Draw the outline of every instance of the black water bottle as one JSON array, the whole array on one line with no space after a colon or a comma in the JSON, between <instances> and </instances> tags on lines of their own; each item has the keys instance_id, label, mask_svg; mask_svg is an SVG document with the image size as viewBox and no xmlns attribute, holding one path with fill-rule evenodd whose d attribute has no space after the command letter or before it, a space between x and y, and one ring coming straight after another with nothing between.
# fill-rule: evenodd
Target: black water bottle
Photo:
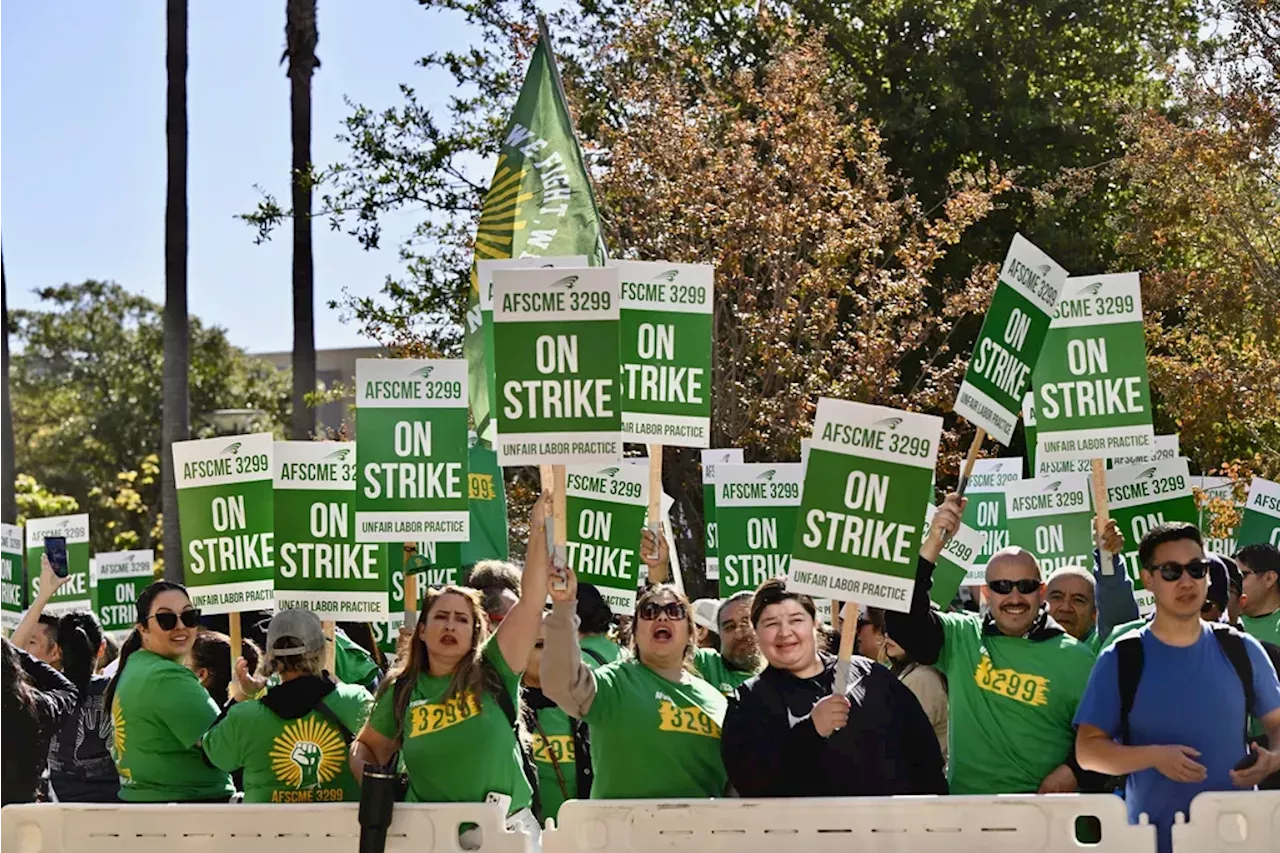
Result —
<instances>
[{"instance_id":1,"label":"black water bottle","mask_svg":"<svg viewBox=\"0 0 1280 853\"><path fill-rule=\"evenodd\" d=\"M394 805L397 797L399 778L397 763L393 761L385 765L367 765L364 770L358 816L361 829L359 847L359 853L384 853L387 833L391 824Z\"/></svg>"}]
</instances>

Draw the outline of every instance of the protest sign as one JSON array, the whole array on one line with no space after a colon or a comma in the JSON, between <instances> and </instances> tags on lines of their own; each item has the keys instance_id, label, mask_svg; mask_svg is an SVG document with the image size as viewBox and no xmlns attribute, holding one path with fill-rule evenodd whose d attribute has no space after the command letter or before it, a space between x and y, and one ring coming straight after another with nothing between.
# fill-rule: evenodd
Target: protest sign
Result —
<instances>
[{"instance_id":1,"label":"protest sign","mask_svg":"<svg viewBox=\"0 0 1280 853\"><path fill-rule=\"evenodd\" d=\"M304 609L316 613L322 620L366 622L388 618L386 565L381 544L355 542L356 443L352 442L291 441L273 444L275 543L278 554L275 584L276 609Z\"/></svg>"},{"instance_id":2,"label":"protest sign","mask_svg":"<svg viewBox=\"0 0 1280 853\"><path fill-rule=\"evenodd\" d=\"M1138 273L1119 274L1068 278L1033 376L1037 430L1037 462L1102 459L1139 455L1149 456L1155 451Z\"/></svg>"},{"instance_id":3,"label":"protest sign","mask_svg":"<svg viewBox=\"0 0 1280 853\"><path fill-rule=\"evenodd\" d=\"M720 463L715 466L716 492L716 515L720 565L719 597L726 598L739 591L754 590L767 579L786 577L790 564L803 476L802 466L798 463L763 463L729 464Z\"/></svg>"},{"instance_id":4,"label":"protest sign","mask_svg":"<svg viewBox=\"0 0 1280 853\"><path fill-rule=\"evenodd\" d=\"M22 528L16 525L0 524L0 628L10 632L16 628L20 620L23 609L23 585L24 581Z\"/></svg>"},{"instance_id":5,"label":"protest sign","mask_svg":"<svg viewBox=\"0 0 1280 853\"><path fill-rule=\"evenodd\" d=\"M417 600L414 609L419 610L429 589L462 584L461 557L463 545L459 543L415 542L416 551L410 559L409 571L416 576ZM403 543L385 543L380 546L383 564L389 567L387 574L389 579L388 594L389 608L392 618L372 623L375 640L385 653L395 653L399 630L403 624L402 614L405 610L405 555Z\"/></svg>"},{"instance_id":6,"label":"protest sign","mask_svg":"<svg viewBox=\"0 0 1280 853\"><path fill-rule=\"evenodd\" d=\"M606 464L622 458L619 388L619 271L614 268L581 268L577 269L495 270L494 336L496 381L499 398L497 452L499 465Z\"/></svg>"},{"instance_id":7,"label":"protest sign","mask_svg":"<svg viewBox=\"0 0 1280 853\"><path fill-rule=\"evenodd\" d=\"M1148 530L1164 522L1196 522L1198 513L1192 493L1187 461L1184 457L1141 465L1112 468L1105 475L1110 515L1125 537L1125 551L1122 555L1128 572L1134 583L1135 596L1141 616L1154 611L1154 598L1142 584L1138 554L1139 543Z\"/></svg>"},{"instance_id":8,"label":"protest sign","mask_svg":"<svg viewBox=\"0 0 1280 853\"><path fill-rule=\"evenodd\" d=\"M949 608L961 585L983 585L985 581L985 561L978 562L984 539L984 534L962 522L959 528L947 539L935 565L930 592L930 599L944 610ZM937 508L931 505L927 509L922 540L928 537Z\"/></svg>"},{"instance_id":9,"label":"protest sign","mask_svg":"<svg viewBox=\"0 0 1280 853\"><path fill-rule=\"evenodd\" d=\"M712 322L714 269L711 265L624 261L610 264L619 269L621 296L620 327L621 382L619 404L622 409L622 441L705 448L710 447Z\"/></svg>"},{"instance_id":10,"label":"protest sign","mask_svg":"<svg viewBox=\"0 0 1280 853\"><path fill-rule=\"evenodd\" d=\"M45 537L62 537L66 538L68 557L68 581L59 588L43 612L58 616L75 609L91 609L91 599L89 564L89 517L86 513L26 520L26 562L30 593L28 601L33 601L38 594L41 574L41 557L45 552Z\"/></svg>"},{"instance_id":11,"label":"protest sign","mask_svg":"<svg viewBox=\"0 0 1280 853\"><path fill-rule=\"evenodd\" d=\"M118 632L132 629L136 621L136 602L138 597L154 580L154 551L149 549L98 553L93 560L91 574L95 591L94 611L106 632Z\"/></svg>"},{"instance_id":12,"label":"protest sign","mask_svg":"<svg viewBox=\"0 0 1280 853\"><path fill-rule=\"evenodd\" d=\"M608 466L566 466L566 545L568 564L577 574L580 581L594 584L615 614L630 615L634 610L638 576L640 536L645 526L649 494L648 464L616 464Z\"/></svg>"},{"instance_id":13,"label":"protest sign","mask_svg":"<svg viewBox=\"0 0 1280 853\"><path fill-rule=\"evenodd\" d=\"M803 499L787 586L794 591L899 611L909 611L926 507L933 503L932 482L942 424L941 418L823 397L819 402L803 485Z\"/></svg>"},{"instance_id":14,"label":"protest sign","mask_svg":"<svg viewBox=\"0 0 1280 853\"><path fill-rule=\"evenodd\" d=\"M1177 458L1179 454L1179 435L1175 433L1170 435L1155 435L1152 453L1147 454L1131 455L1112 458L1107 461L1108 467L1114 468L1148 464L1154 462Z\"/></svg>"},{"instance_id":15,"label":"protest sign","mask_svg":"<svg viewBox=\"0 0 1280 853\"><path fill-rule=\"evenodd\" d=\"M1237 538L1239 547L1260 543L1265 543L1280 547L1280 484L1255 476L1252 480L1237 534Z\"/></svg>"},{"instance_id":16,"label":"protest sign","mask_svg":"<svg viewBox=\"0 0 1280 853\"><path fill-rule=\"evenodd\" d=\"M720 464L743 464L743 451L739 449L706 449L701 451L702 473L704 505L705 555L705 577L709 580L718 580L719 574L718 541L715 496L715 467Z\"/></svg>"},{"instance_id":17,"label":"protest sign","mask_svg":"<svg viewBox=\"0 0 1280 853\"><path fill-rule=\"evenodd\" d=\"M1040 564L1042 578L1046 578L1058 569L1073 565L1088 569L1092 564L1093 540L1092 517L1089 478L1081 473L1059 477L1026 479L1007 484L1005 488L1006 512L1010 545L1020 547L1032 553Z\"/></svg>"},{"instance_id":18,"label":"protest sign","mask_svg":"<svg viewBox=\"0 0 1280 853\"><path fill-rule=\"evenodd\" d=\"M429 538L434 541L466 541L470 535L467 470L468 451L466 366L464 360L358 359L356 363L357 490L355 500L355 542L403 542Z\"/></svg>"},{"instance_id":19,"label":"protest sign","mask_svg":"<svg viewBox=\"0 0 1280 853\"><path fill-rule=\"evenodd\" d=\"M237 613L241 611L269 608L272 604L275 561L272 464L273 438L270 432L173 443L173 458L178 498L184 577L194 606L208 614Z\"/></svg>"},{"instance_id":20,"label":"protest sign","mask_svg":"<svg viewBox=\"0 0 1280 853\"><path fill-rule=\"evenodd\" d=\"M480 323L476 326L472 312L468 312L469 332L477 332L481 335L484 356L482 364L490 366L485 373L488 400L491 404L498 399L495 386L493 336L493 285L492 276L495 269L557 268L562 267L585 267L590 264L586 255L570 255L572 256L503 258L497 259L476 259L475 272L479 298ZM489 427L496 426L496 412L491 412Z\"/></svg>"},{"instance_id":21,"label":"protest sign","mask_svg":"<svg viewBox=\"0 0 1280 853\"><path fill-rule=\"evenodd\" d=\"M1016 233L1009 248L954 406L955 412L1005 445L1010 445L1024 394L1031 386L1031 376L1044 345L1052 316L1067 278L1067 271L1028 240Z\"/></svg>"},{"instance_id":22,"label":"protest sign","mask_svg":"<svg viewBox=\"0 0 1280 853\"><path fill-rule=\"evenodd\" d=\"M976 461L966 493L967 501L963 516L964 525L979 533L982 541L972 562L980 569L985 569L986 563L994 553L1009 544L1008 531L1005 522L1004 486L1022 479L1022 459L1018 457L1004 457L994 459L981 459Z\"/></svg>"}]
</instances>

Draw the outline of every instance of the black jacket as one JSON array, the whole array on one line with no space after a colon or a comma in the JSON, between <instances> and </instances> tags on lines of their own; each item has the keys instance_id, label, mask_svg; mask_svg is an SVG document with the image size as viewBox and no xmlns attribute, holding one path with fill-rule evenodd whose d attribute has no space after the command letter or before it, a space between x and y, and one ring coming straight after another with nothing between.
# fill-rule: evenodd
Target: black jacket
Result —
<instances>
[{"instance_id":1,"label":"black jacket","mask_svg":"<svg viewBox=\"0 0 1280 853\"><path fill-rule=\"evenodd\" d=\"M20 649L14 648L19 660L33 687L34 715L29 715L6 702L6 713L3 723L2 780L0 784L0 800L3 804L39 801L46 797L46 788L43 777L47 762L50 740L77 710L78 692L75 686L59 672ZM11 691L12 685L6 684L3 689Z\"/></svg>"},{"instance_id":2,"label":"black jacket","mask_svg":"<svg viewBox=\"0 0 1280 853\"><path fill-rule=\"evenodd\" d=\"M932 727L914 695L885 668L864 657L853 656L847 696L852 705L848 725L825 739L818 734L809 715L815 703L832 692L838 659L822 653L824 669L818 676L803 679L771 667L742 685L730 699L722 730L722 754L731 784L742 797L868 796L947 793L942 756Z\"/></svg>"}]
</instances>

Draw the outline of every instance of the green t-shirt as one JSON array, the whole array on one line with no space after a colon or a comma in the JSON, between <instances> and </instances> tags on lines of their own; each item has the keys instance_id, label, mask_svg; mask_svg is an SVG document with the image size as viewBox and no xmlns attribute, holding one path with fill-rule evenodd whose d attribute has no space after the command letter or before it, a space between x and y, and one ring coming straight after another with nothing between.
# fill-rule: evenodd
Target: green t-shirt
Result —
<instances>
[{"instance_id":1,"label":"green t-shirt","mask_svg":"<svg viewBox=\"0 0 1280 853\"><path fill-rule=\"evenodd\" d=\"M1066 760L1075 737L1073 718L1093 667L1094 655L1089 649L1066 633L1037 643L1020 637L983 636L981 618L975 614L940 613L945 636L938 665L949 680L949 781L951 794L1035 793L1043 779Z\"/></svg>"},{"instance_id":2,"label":"green t-shirt","mask_svg":"<svg viewBox=\"0 0 1280 853\"><path fill-rule=\"evenodd\" d=\"M580 638L580 647L583 651L581 659L593 670L605 665L615 662L623 657L623 652L619 645L604 635L594 634ZM593 655L588 653L587 649L593 651L603 659L603 664Z\"/></svg>"},{"instance_id":3,"label":"green t-shirt","mask_svg":"<svg viewBox=\"0 0 1280 853\"><path fill-rule=\"evenodd\" d=\"M1246 633L1258 640L1280 645L1280 609L1267 615L1258 617L1253 617L1245 615L1240 615L1240 621Z\"/></svg>"},{"instance_id":4,"label":"green t-shirt","mask_svg":"<svg viewBox=\"0 0 1280 853\"><path fill-rule=\"evenodd\" d=\"M203 748L210 762L228 772L244 767L245 803L310 803L356 801L360 800L360 789L348 766L348 748L341 731L321 714L313 711L297 719L282 719L259 700L236 703L203 737ZM362 686L339 684L322 701L353 735L363 726L372 705L372 696Z\"/></svg>"},{"instance_id":5,"label":"green t-shirt","mask_svg":"<svg viewBox=\"0 0 1280 853\"><path fill-rule=\"evenodd\" d=\"M409 776L408 802L483 802L490 791L511 796L510 813L530 806L533 792L523 772L520 749L514 731L497 700L487 693L479 697L470 694L443 701L451 679L420 674L406 711L401 755ZM401 737L394 715L394 690L389 686L378 699L368 722L374 730L393 741ZM489 640L482 651L483 658L495 669L516 708L521 681L504 660L497 641Z\"/></svg>"},{"instance_id":6,"label":"green t-shirt","mask_svg":"<svg viewBox=\"0 0 1280 853\"><path fill-rule=\"evenodd\" d=\"M557 817L559 808L565 800L577 798L576 754L570 719L559 707L552 706L539 709L536 713L537 725L531 733L533 756L538 773L540 796L544 820ZM561 778L565 787L561 789Z\"/></svg>"},{"instance_id":7,"label":"green t-shirt","mask_svg":"<svg viewBox=\"0 0 1280 853\"><path fill-rule=\"evenodd\" d=\"M632 658L595 670L597 692L585 717L590 729L594 777L591 794L592 799L669 798L701 798L723 795L728 778L720 752L721 727L727 706L724 696L709 683L688 673L680 683L669 681Z\"/></svg>"},{"instance_id":8,"label":"green t-shirt","mask_svg":"<svg viewBox=\"0 0 1280 853\"><path fill-rule=\"evenodd\" d=\"M712 649L699 648L695 653L695 665L700 676L726 696L731 695L742 684L758 673L738 670L731 668L720 653Z\"/></svg>"},{"instance_id":9,"label":"green t-shirt","mask_svg":"<svg viewBox=\"0 0 1280 853\"><path fill-rule=\"evenodd\" d=\"M1101 639L1095 624L1090 630L1086 636L1079 641L1084 645L1096 656L1100 652L1101 644Z\"/></svg>"},{"instance_id":10,"label":"green t-shirt","mask_svg":"<svg viewBox=\"0 0 1280 853\"><path fill-rule=\"evenodd\" d=\"M1151 621L1148 617L1144 617L1115 626L1100 647L1099 652L1111 647L1123 636L1127 633L1135 629L1143 627Z\"/></svg>"},{"instance_id":11,"label":"green t-shirt","mask_svg":"<svg viewBox=\"0 0 1280 853\"><path fill-rule=\"evenodd\" d=\"M228 773L209 766L198 742L218 716L220 710L192 672L182 665L141 648L131 654L117 684L111 707L114 730L112 753L121 782L120 798L127 802L163 802L222 799L229 800L235 789Z\"/></svg>"},{"instance_id":12,"label":"green t-shirt","mask_svg":"<svg viewBox=\"0 0 1280 853\"><path fill-rule=\"evenodd\" d=\"M334 675L343 683L368 687L381 675L378 666L368 651L352 640L342 630L335 630L335 644Z\"/></svg>"}]
</instances>

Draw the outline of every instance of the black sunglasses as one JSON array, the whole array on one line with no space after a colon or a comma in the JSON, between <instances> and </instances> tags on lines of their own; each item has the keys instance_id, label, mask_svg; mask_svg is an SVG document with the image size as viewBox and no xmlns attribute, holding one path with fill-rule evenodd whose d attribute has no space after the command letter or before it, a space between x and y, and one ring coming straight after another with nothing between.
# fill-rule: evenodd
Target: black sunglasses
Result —
<instances>
[{"instance_id":1,"label":"black sunglasses","mask_svg":"<svg viewBox=\"0 0 1280 853\"><path fill-rule=\"evenodd\" d=\"M639 607L638 615L641 620L648 621L654 621L664 614L671 620L681 620L687 618L687 611L685 605L680 602L671 602L664 604L659 604L655 602L646 602Z\"/></svg>"},{"instance_id":2,"label":"black sunglasses","mask_svg":"<svg viewBox=\"0 0 1280 853\"><path fill-rule=\"evenodd\" d=\"M201 615L201 611L195 608L182 611L181 615L170 612L160 612L147 617L149 619L154 618L159 628L167 632L175 629L179 621L187 628L193 628L198 625Z\"/></svg>"},{"instance_id":3,"label":"black sunglasses","mask_svg":"<svg viewBox=\"0 0 1280 853\"><path fill-rule=\"evenodd\" d=\"M1176 582L1181 578L1184 571L1196 580L1204 579L1212 565L1209 560L1201 558L1184 565L1174 562L1169 562L1151 567L1150 571L1154 573L1158 572L1165 582Z\"/></svg>"},{"instance_id":4,"label":"black sunglasses","mask_svg":"<svg viewBox=\"0 0 1280 853\"><path fill-rule=\"evenodd\" d=\"M1037 579L1021 579L1017 580L1000 579L988 581L987 585L992 592L1001 595L1010 595L1015 588L1023 595L1031 595L1040 590L1041 582Z\"/></svg>"}]
</instances>

